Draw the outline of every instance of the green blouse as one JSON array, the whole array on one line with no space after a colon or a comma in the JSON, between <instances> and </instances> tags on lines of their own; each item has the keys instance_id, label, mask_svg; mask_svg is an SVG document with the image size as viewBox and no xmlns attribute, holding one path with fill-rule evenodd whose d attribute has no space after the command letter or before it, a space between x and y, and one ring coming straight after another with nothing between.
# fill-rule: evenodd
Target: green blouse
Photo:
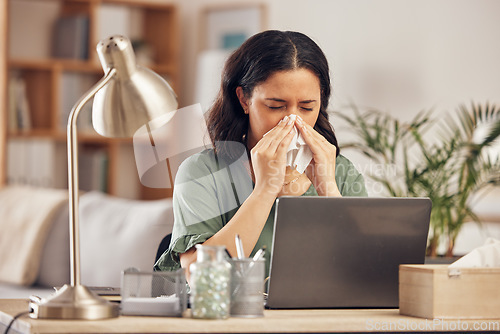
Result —
<instances>
[{"instance_id":1,"label":"green blouse","mask_svg":"<svg viewBox=\"0 0 500 334\"><path fill-rule=\"evenodd\" d=\"M159 259L155 265L155 270L170 271L180 269L179 255L185 252L198 243L202 243L215 234L227 224L252 191L254 185L245 166L246 153L239 159L228 160L219 157L210 149L194 155L185 160L179 168L176 178L173 197L174 223L171 242L169 248ZM336 160L336 182L342 196L367 196L364 179L349 160L340 154ZM268 273L272 246L275 209L274 204L251 255L264 246L268 250L265 255L266 261L266 273ZM302 196L319 196L312 184Z\"/></svg>"}]
</instances>

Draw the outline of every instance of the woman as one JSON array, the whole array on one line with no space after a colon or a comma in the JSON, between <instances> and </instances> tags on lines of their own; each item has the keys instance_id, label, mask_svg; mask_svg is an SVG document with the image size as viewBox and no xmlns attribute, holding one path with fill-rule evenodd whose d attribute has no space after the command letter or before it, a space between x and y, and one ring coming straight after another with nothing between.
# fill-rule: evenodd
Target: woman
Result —
<instances>
[{"instance_id":1,"label":"woman","mask_svg":"<svg viewBox=\"0 0 500 334\"><path fill-rule=\"evenodd\" d=\"M274 204L277 197L285 195L302 196L367 196L363 178L346 158L340 155L337 141L326 110L331 92L328 63L321 49L308 36L295 32L265 31L250 38L230 56L224 67L220 92L208 115L208 129L214 149L206 150L187 159L179 169L174 190L174 216L175 220L170 247L157 262L156 268L162 270L174 270L180 267L186 268L197 259L194 245L201 243L205 245L224 245L232 256L236 256L235 235L240 235L246 257L251 256L264 245L271 250L274 219ZM288 148L297 129L312 153L312 160L304 174L287 165L286 156ZM270 257L267 251L266 258L268 271Z\"/></svg>"}]
</instances>

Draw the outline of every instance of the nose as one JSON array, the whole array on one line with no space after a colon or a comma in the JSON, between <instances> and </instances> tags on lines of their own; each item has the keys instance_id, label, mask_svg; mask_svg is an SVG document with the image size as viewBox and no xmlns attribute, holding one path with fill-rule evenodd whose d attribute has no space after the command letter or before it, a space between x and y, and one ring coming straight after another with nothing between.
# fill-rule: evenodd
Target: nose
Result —
<instances>
[{"instance_id":1,"label":"nose","mask_svg":"<svg viewBox=\"0 0 500 334\"><path fill-rule=\"evenodd\" d=\"M288 106L286 110L286 114L287 116L294 115L299 116L298 107L296 106L290 106L289 107Z\"/></svg>"},{"instance_id":2,"label":"nose","mask_svg":"<svg viewBox=\"0 0 500 334\"><path fill-rule=\"evenodd\" d=\"M287 112L286 115L287 117L292 118L292 116L295 122L299 117L300 119L300 117L297 113L291 112Z\"/></svg>"}]
</instances>

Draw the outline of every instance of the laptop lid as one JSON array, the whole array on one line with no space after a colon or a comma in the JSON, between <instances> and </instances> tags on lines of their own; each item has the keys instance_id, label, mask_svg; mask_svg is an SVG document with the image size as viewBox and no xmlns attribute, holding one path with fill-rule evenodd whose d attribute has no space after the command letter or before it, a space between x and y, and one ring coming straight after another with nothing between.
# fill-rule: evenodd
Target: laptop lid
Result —
<instances>
[{"instance_id":1,"label":"laptop lid","mask_svg":"<svg viewBox=\"0 0 500 334\"><path fill-rule=\"evenodd\" d=\"M348 197L303 197L282 197L277 199L267 304L267 308L387 308L398 307L398 276L400 264L424 264L425 253L432 202L427 198L390 198Z\"/></svg>"}]
</instances>

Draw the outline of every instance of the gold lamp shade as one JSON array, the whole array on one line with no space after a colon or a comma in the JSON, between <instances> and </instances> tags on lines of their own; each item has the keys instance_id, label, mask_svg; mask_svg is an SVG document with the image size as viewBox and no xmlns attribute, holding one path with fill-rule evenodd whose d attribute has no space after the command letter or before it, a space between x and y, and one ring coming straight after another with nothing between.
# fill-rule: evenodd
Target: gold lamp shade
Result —
<instances>
[{"instance_id":1,"label":"gold lamp shade","mask_svg":"<svg viewBox=\"0 0 500 334\"><path fill-rule=\"evenodd\" d=\"M168 112L176 110L178 105L175 93L166 81L160 76L151 70L137 65L134 52L130 40L123 36L113 36L100 42L97 46L97 51L102 66L106 74L112 69L116 69L116 73L111 81L96 93L93 104L92 115L93 126L98 133L106 137L132 137L137 130L146 124L155 125L154 120L159 118Z\"/></svg>"}]
</instances>

